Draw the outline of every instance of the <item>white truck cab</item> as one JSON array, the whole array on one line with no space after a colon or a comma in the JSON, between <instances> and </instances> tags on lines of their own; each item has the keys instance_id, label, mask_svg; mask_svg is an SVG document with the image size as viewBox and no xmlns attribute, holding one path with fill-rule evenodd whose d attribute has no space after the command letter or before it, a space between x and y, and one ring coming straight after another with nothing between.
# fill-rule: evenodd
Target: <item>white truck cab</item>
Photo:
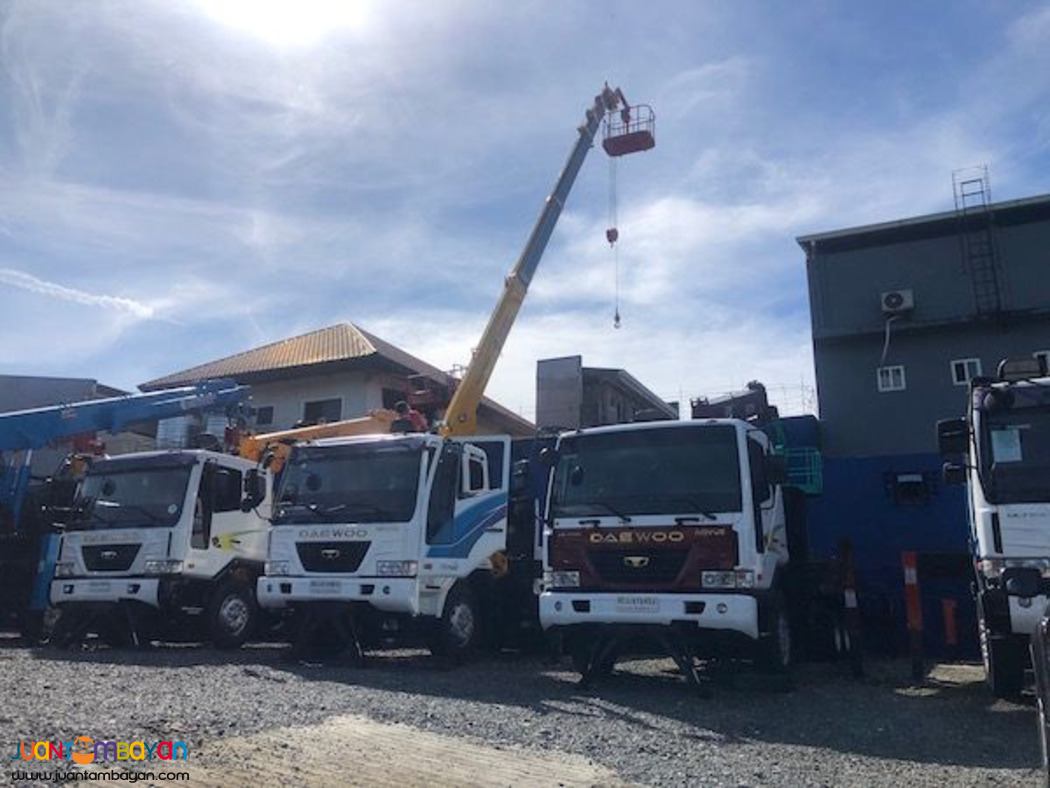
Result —
<instances>
[{"instance_id":1,"label":"white truck cab","mask_svg":"<svg viewBox=\"0 0 1050 788\"><path fill-rule=\"evenodd\" d=\"M510 466L509 437L444 439L435 435L414 433L326 439L299 444L293 449L283 473L265 572L256 585L261 606L290 611L305 619L321 614L330 618L351 617L366 639L422 631L434 651L460 655L474 648L480 635L485 589L504 570Z\"/></svg>"},{"instance_id":2,"label":"white truck cab","mask_svg":"<svg viewBox=\"0 0 1050 788\"><path fill-rule=\"evenodd\" d=\"M979 637L988 684L997 697L1016 697L1024 687L1030 639L1050 600L1050 377L1037 359L1002 362L997 379L983 378L972 380L967 417L938 422L941 453L952 460L944 466L948 483L966 483L971 548L974 557Z\"/></svg>"},{"instance_id":3,"label":"white truck cab","mask_svg":"<svg viewBox=\"0 0 1050 788\"><path fill-rule=\"evenodd\" d=\"M67 637L77 628L92 629L91 619L104 621L104 635L121 644L139 638L139 632L189 616L206 618L206 635L219 647L237 647L251 632L258 616L253 587L265 561L271 498L269 476L253 463L237 457L211 451L189 450L137 453L96 461L80 485L74 505L74 515L63 534L49 599L64 615Z\"/></svg>"},{"instance_id":4,"label":"white truck cab","mask_svg":"<svg viewBox=\"0 0 1050 788\"><path fill-rule=\"evenodd\" d=\"M691 668L692 656L728 649L755 651L772 664L784 668L790 660L790 635L779 575L788 560L787 533L781 487L783 466L772 454L767 435L749 423L731 418L694 421L665 421L585 429L563 434L558 440L545 521L544 576L539 608L542 627L562 636L580 672L612 670L614 645L599 657L596 644L649 636Z\"/></svg>"}]
</instances>

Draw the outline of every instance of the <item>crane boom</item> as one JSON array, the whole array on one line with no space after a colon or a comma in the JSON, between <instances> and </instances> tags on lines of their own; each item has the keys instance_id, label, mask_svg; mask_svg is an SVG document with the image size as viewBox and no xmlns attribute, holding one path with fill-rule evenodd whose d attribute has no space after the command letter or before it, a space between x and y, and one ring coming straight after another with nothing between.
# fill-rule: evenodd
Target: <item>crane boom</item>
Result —
<instances>
[{"instance_id":1,"label":"crane boom","mask_svg":"<svg viewBox=\"0 0 1050 788\"><path fill-rule=\"evenodd\" d=\"M526 295L529 286L555 227L569 193L592 145L605 115L620 108L629 109L621 91L605 85L586 114L585 122L578 128L579 135L551 193L548 197L521 254L509 275L505 278L503 293L491 315L467 370L451 398L440 433L447 436L472 434L476 432L477 408L504 345Z\"/></svg>"}]
</instances>

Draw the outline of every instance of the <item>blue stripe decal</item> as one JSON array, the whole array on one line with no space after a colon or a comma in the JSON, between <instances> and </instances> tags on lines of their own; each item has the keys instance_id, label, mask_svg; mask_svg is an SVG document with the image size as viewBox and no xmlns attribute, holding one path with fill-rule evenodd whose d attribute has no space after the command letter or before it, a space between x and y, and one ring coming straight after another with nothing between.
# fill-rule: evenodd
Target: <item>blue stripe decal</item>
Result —
<instances>
[{"instance_id":1,"label":"blue stripe decal","mask_svg":"<svg viewBox=\"0 0 1050 788\"><path fill-rule=\"evenodd\" d=\"M452 534L439 533L436 539L446 543L430 545L426 557L435 558L464 558L468 555L487 528L506 520L508 507L506 494L496 494L459 513L452 524Z\"/></svg>"}]
</instances>

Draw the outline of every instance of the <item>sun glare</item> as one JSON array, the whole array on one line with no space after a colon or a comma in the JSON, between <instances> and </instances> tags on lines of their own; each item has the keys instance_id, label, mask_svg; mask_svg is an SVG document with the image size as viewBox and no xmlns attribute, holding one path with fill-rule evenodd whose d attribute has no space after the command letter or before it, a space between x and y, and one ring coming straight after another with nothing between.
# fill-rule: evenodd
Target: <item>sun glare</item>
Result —
<instances>
[{"instance_id":1,"label":"sun glare","mask_svg":"<svg viewBox=\"0 0 1050 788\"><path fill-rule=\"evenodd\" d=\"M315 43L326 35L336 31L359 31L366 26L370 15L370 4L364 0L196 0L206 14L218 22L276 45L309 45Z\"/></svg>"}]
</instances>

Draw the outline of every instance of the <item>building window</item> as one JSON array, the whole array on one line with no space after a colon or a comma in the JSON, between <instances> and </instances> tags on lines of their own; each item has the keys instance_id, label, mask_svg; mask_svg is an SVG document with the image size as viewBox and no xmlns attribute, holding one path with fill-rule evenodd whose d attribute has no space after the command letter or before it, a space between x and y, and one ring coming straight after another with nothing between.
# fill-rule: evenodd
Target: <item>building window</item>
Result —
<instances>
[{"instance_id":1,"label":"building window","mask_svg":"<svg viewBox=\"0 0 1050 788\"><path fill-rule=\"evenodd\" d=\"M961 386L968 385L972 379L982 374L980 359L975 358L962 359L951 361L951 371L953 384Z\"/></svg>"},{"instance_id":2,"label":"building window","mask_svg":"<svg viewBox=\"0 0 1050 788\"><path fill-rule=\"evenodd\" d=\"M274 414L274 406L262 406L256 408L255 419L256 426L268 426L273 424Z\"/></svg>"},{"instance_id":3,"label":"building window","mask_svg":"<svg viewBox=\"0 0 1050 788\"><path fill-rule=\"evenodd\" d=\"M1042 366L1044 370L1050 370L1050 350L1036 351L1033 355L1036 359L1040 360Z\"/></svg>"},{"instance_id":4,"label":"building window","mask_svg":"<svg viewBox=\"0 0 1050 788\"><path fill-rule=\"evenodd\" d=\"M877 368L877 383L879 392L899 391L906 389L905 368L901 365L890 366Z\"/></svg>"},{"instance_id":5,"label":"building window","mask_svg":"<svg viewBox=\"0 0 1050 788\"><path fill-rule=\"evenodd\" d=\"M308 424L329 423L339 421L342 416L341 412L342 400L339 398L330 399L308 402L304 403L303 420Z\"/></svg>"}]
</instances>

